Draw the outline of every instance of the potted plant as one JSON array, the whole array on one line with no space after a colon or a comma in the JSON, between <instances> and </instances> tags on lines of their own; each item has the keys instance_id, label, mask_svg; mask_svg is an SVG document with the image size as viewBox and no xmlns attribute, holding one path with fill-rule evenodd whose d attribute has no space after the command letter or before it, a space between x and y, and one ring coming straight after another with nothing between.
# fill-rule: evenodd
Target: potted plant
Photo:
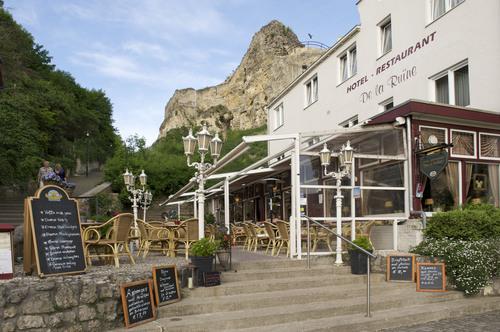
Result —
<instances>
[{"instance_id":1,"label":"potted plant","mask_svg":"<svg viewBox=\"0 0 500 332\"><path fill-rule=\"evenodd\" d=\"M367 274L367 255L357 248L351 245L348 251L349 251L351 267L351 274ZM369 252L373 252L373 247L368 237L364 236L360 236L353 241L353 243Z\"/></svg>"},{"instance_id":2,"label":"potted plant","mask_svg":"<svg viewBox=\"0 0 500 332\"><path fill-rule=\"evenodd\" d=\"M194 243L190 248L191 254L191 260L192 264L196 266L200 274L203 275L203 272L211 272L213 267L213 262L214 256L217 251L219 247L219 241L212 241L207 238L202 238Z\"/></svg>"},{"instance_id":3,"label":"potted plant","mask_svg":"<svg viewBox=\"0 0 500 332\"><path fill-rule=\"evenodd\" d=\"M219 248L216 253L217 257L222 268L226 271L230 264L229 265L231 254L232 238L230 234L227 234L227 227L220 227L217 231L215 238L220 243Z\"/></svg>"}]
</instances>

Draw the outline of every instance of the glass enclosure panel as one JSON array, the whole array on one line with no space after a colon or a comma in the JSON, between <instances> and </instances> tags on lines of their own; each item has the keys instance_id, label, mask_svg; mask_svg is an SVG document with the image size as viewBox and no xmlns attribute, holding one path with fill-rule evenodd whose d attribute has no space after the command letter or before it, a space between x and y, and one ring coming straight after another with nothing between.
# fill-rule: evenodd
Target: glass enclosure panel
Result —
<instances>
[{"instance_id":1,"label":"glass enclosure panel","mask_svg":"<svg viewBox=\"0 0 500 332\"><path fill-rule=\"evenodd\" d=\"M319 157L307 156L300 156L300 176L301 184L305 184L314 185L320 184L321 174L322 171Z\"/></svg>"},{"instance_id":2,"label":"glass enclosure panel","mask_svg":"<svg viewBox=\"0 0 500 332\"><path fill-rule=\"evenodd\" d=\"M249 199L251 200L245 200L243 204L244 221L255 221L255 203L253 199Z\"/></svg>"},{"instance_id":3,"label":"glass enclosure panel","mask_svg":"<svg viewBox=\"0 0 500 332\"><path fill-rule=\"evenodd\" d=\"M361 191L361 198L356 200L356 216L367 217L365 216L379 215L402 214L404 213L404 201L405 199L403 190L375 190L365 189Z\"/></svg>"},{"instance_id":4,"label":"glass enclosure panel","mask_svg":"<svg viewBox=\"0 0 500 332\"><path fill-rule=\"evenodd\" d=\"M302 189L301 192L301 211L310 217L324 217L324 194L322 189ZM302 210L305 206L305 211Z\"/></svg>"},{"instance_id":5,"label":"glass enclosure panel","mask_svg":"<svg viewBox=\"0 0 500 332\"><path fill-rule=\"evenodd\" d=\"M422 201L422 204L424 211L433 212L447 211L456 208L460 204L459 181L460 174L457 162L450 162L446 168L432 181L426 178L424 182L424 189Z\"/></svg>"},{"instance_id":6,"label":"glass enclosure panel","mask_svg":"<svg viewBox=\"0 0 500 332\"><path fill-rule=\"evenodd\" d=\"M243 215L243 206L242 202L238 200L238 202L234 201L233 202L231 212L232 212L232 216L230 219L234 222L241 222L244 220Z\"/></svg>"},{"instance_id":7,"label":"glass enclosure panel","mask_svg":"<svg viewBox=\"0 0 500 332\"><path fill-rule=\"evenodd\" d=\"M361 176L361 185L364 186L391 187L404 187L404 162L397 162L399 163L384 164L374 167L365 168L360 172Z\"/></svg>"},{"instance_id":8,"label":"glass enclosure panel","mask_svg":"<svg viewBox=\"0 0 500 332\"><path fill-rule=\"evenodd\" d=\"M499 180L499 164L477 164L467 163L466 166L465 182L466 204L491 204L499 207L499 200L500 193L499 189L500 185Z\"/></svg>"},{"instance_id":9,"label":"glass enclosure panel","mask_svg":"<svg viewBox=\"0 0 500 332\"><path fill-rule=\"evenodd\" d=\"M336 198L335 200L336 193L336 189L324 189L324 199L325 205L324 203L325 208L324 215L326 217L336 217ZM341 192L343 197L342 202L342 217L351 217L351 189L342 189Z\"/></svg>"},{"instance_id":10,"label":"glass enclosure panel","mask_svg":"<svg viewBox=\"0 0 500 332\"><path fill-rule=\"evenodd\" d=\"M284 192L283 193L283 220L288 221L291 215L291 193L290 191L286 191Z\"/></svg>"}]
</instances>

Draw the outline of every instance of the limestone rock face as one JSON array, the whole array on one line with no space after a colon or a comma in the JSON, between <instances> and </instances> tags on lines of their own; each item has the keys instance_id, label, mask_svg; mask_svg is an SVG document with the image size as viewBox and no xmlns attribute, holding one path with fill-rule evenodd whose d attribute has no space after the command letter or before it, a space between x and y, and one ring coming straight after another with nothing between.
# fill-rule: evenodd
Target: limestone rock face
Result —
<instances>
[{"instance_id":1,"label":"limestone rock face","mask_svg":"<svg viewBox=\"0 0 500 332\"><path fill-rule=\"evenodd\" d=\"M262 28L253 37L249 47L240 64L232 74L222 84L197 90L190 88L177 90L168 102L165 108L164 120L160 128L159 137L164 137L169 130L183 126L194 126L204 122L223 131L229 128L242 129L254 128L266 124L267 116L264 106L299 75L303 72L304 66L308 66L322 54L324 50L313 48L307 48L302 45L293 31L281 23L274 20Z\"/></svg>"}]
</instances>

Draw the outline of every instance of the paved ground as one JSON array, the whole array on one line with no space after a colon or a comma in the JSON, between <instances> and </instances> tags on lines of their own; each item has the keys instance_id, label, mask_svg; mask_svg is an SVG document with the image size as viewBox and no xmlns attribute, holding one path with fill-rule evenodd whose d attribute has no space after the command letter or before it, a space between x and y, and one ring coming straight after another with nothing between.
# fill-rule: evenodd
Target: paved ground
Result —
<instances>
[{"instance_id":1,"label":"paved ground","mask_svg":"<svg viewBox=\"0 0 500 332\"><path fill-rule=\"evenodd\" d=\"M484 332L496 332L500 331L500 311L489 312L481 314L465 316L460 319L449 319L412 326L393 329L388 329L382 331L384 332L432 332L436 331L443 332L473 332L477 331Z\"/></svg>"}]
</instances>

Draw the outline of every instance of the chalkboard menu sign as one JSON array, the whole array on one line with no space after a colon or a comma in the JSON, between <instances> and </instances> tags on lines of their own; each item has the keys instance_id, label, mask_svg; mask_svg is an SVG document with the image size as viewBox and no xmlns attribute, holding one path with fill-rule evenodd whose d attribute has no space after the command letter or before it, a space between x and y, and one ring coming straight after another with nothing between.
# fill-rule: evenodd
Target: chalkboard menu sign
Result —
<instances>
[{"instance_id":1,"label":"chalkboard menu sign","mask_svg":"<svg viewBox=\"0 0 500 332\"><path fill-rule=\"evenodd\" d=\"M174 264L169 266L165 266L153 267L153 276L155 295L156 302L159 306L179 301L181 299L181 295L178 282L176 266Z\"/></svg>"},{"instance_id":2,"label":"chalkboard menu sign","mask_svg":"<svg viewBox=\"0 0 500 332\"><path fill-rule=\"evenodd\" d=\"M415 256L409 256L397 255L395 256L387 256L387 281L410 282L414 282L415 278L415 272L414 268L415 264Z\"/></svg>"},{"instance_id":3,"label":"chalkboard menu sign","mask_svg":"<svg viewBox=\"0 0 500 332\"><path fill-rule=\"evenodd\" d=\"M151 280L143 280L124 284L120 286L122 303L126 328L131 327L154 320L156 317L156 310L153 301L153 285Z\"/></svg>"},{"instance_id":4,"label":"chalkboard menu sign","mask_svg":"<svg viewBox=\"0 0 500 332\"><path fill-rule=\"evenodd\" d=\"M39 276L67 274L85 272L86 266L80 224L78 205L76 200L69 199L68 195L62 188L50 185L42 188L38 191L36 196L29 199L29 206L28 211L30 221L28 225L31 229L34 248L34 252Z\"/></svg>"},{"instance_id":5,"label":"chalkboard menu sign","mask_svg":"<svg viewBox=\"0 0 500 332\"><path fill-rule=\"evenodd\" d=\"M417 291L424 292L442 292L446 291L446 286L445 263L417 263Z\"/></svg>"},{"instance_id":6,"label":"chalkboard menu sign","mask_svg":"<svg viewBox=\"0 0 500 332\"><path fill-rule=\"evenodd\" d=\"M203 274L204 286L207 287L217 286L221 284L220 273L221 272L204 272Z\"/></svg>"}]
</instances>

